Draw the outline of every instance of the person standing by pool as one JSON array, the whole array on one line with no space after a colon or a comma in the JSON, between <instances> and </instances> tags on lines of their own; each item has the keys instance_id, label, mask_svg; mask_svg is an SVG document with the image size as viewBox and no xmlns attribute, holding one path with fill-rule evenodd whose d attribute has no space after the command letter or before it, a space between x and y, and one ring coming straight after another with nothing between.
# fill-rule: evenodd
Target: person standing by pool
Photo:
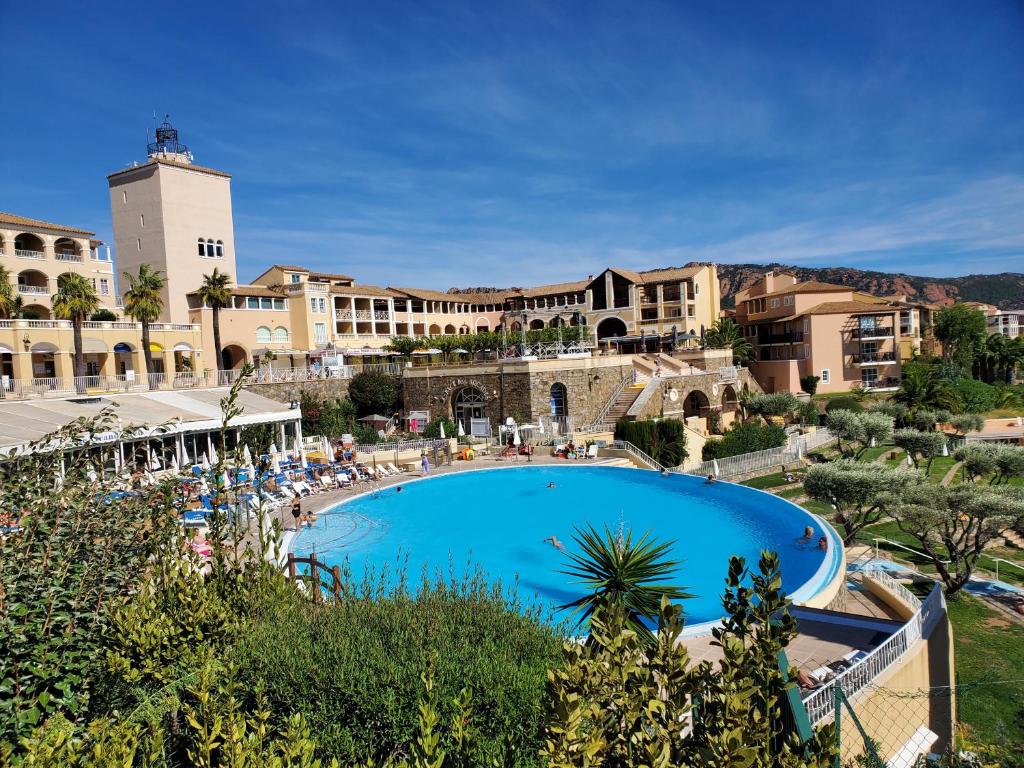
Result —
<instances>
[{"instance_id":1,"label":"person standing by pool","mask_svg":"<svg viewBox=\"0 0 1024 768\"><path fill-rule=\"evenodd\" d=\"M422 474L427 476L430 472L430 465L429 458L426 452L422 452L421 457Z\"/></svg>"},{"instance_id":2,"label":"person standing by pool","mask_svg":"<svg viewBox=\"0 0 1024 768\"><path fill-rule=\"evenodd\" d=\"M294 521L294 530L298 531L300 527L300 520L302 516L301 502L300 498L297 497L293 499L291 511Z\"/></svg>"}]
</instances>

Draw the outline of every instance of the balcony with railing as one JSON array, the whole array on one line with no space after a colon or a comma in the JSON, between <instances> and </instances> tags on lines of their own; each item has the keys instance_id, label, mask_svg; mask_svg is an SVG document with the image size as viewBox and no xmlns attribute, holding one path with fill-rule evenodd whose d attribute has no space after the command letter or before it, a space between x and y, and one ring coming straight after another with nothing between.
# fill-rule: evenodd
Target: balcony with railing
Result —
<instances>
[{"instance_id":1,"label":"balcony with railing","mask_svg":"<svg viewBox=\"0 0 1024 768\"><path fill-rule=\"evenodd\" d=\"M894 351L879 351L877 352L868 352L852 355L852 361L853 365L867 365L894 364L896 361Z\"/></svg>"},{"instance_id":2,"label":"balcony with railing","mask_svg":"<svg viewBox=\"0 0 1024 768\"><path fill-rule=\"evenodd\" d=\"M804 333L799 331L784 333L772 333L758 334L757 341L759 345L773 344L778 344L801 343L804 341Z\"/></svg>"},{"instance_id":3,"label":"balcony with railing","mask_svg":"<svg viewBox=\"0 0 1024 768\"><path fill-rule=\"evenodd\" d=\"M82 256L76 253L67 251L59 251L55 253L55 258L57 261L70 262L82 262L83 260Z\"/></svg>"},{"instance_id":4,"label":"balcony with railing","mask_svg":"<svg viewBox=\"0 0 1024 768\"><path fill-rule=\"evenodd\" d=\"M36 285L25 283L19 283L17 287L18 293L29 295L49 295L49 287L45 285Z\"/></svg>"},{"instance_id":5,"label":"balcony with railing","mask_svg":"<svg viewBox=\"0 0 1024 768\"><path fill-rule=\"evenodd\" d=\"M894 333L892 324L876 324L875 326L869 327L856 327L851 330L851 339L881 339L893 337Z\"/></svg>"},{"instance_id":6,"label":"balcony with railing","mask_svg":"<svg viewBox=\"0 0 1024 768\"><path fill-rule=\"evenodd\" d=\"M45 259L45 253L41 251L24 249L15 249L15 255L17 258L28 259L41 260Z\"/></svg>"}]
</instances>

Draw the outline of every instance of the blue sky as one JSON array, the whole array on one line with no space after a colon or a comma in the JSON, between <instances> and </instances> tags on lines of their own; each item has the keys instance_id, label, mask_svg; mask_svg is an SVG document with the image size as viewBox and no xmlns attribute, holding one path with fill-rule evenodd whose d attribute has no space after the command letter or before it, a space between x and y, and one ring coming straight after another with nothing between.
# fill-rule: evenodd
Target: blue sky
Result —
<instances>
[{"instance_id":1,"label":"blue sky","mask_svg":"<svg viewBox=\"0 0 1024 768\"><path fill-rule=\"evenodd\" d=\"M239 278L250 279L271 262L299 263L354 275L362 282L431 286L508 286L576 279L610 265L644 269L701 260L847 266L939 276L1024 269L1024 5L1018 2L759 2L747 4L566 1L508 3L321 2L131 4L0 1L5 33L0 164L0 209L92 229L112 244L105 175L143 157L153 114L169 113L198 162L232 172Z\"/></svg>"}]
</instances>

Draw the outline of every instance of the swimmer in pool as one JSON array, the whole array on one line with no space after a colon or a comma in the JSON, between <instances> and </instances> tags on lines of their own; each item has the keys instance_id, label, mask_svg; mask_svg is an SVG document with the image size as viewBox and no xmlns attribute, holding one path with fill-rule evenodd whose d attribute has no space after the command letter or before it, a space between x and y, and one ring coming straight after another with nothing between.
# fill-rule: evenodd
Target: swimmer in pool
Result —
<instances>
[{"instance_id":1,"label":"swimmer in pool","mask_svg":"<svg viewBox=\"0 0 1024 768\"><path fill-rule=\"evenodd\" d=\"M553 482L549 482L547 486L547 488L552 489L556 488L556 484Z\"/></svg>"},{"instance_id":2,"label":"swimmer in pool","mask_svg":"<svg viewBox=\"0 0 1024 768\"><path fill-rule=\"evenodd\" d=\"M564 544L558 540L555 535L551 535L543 540L543 543L549 543L556 549L561 551L565 549Z\"/></svg>"},{"instance_id":3,"label":"swimmer in pool","mask_svg":"<svg viewBox=\"0 0 1024 768\"><path fill-rule=\"evenodd\" d=\"M713 484L717 481L713 474L708 474L706 479L705 484Z\"/></svg>"},{"instance_id":4,"label":"swimmer in pool","mask_svg":"<svg viewBox=\"0 0 1024 768\"><path fill-rule=\"evenodd\" d=\"M396 493L401 493L403 489L402 490L402 486L397 486L396 489Z\"/></svg>"},{"instance_id":5,"label":"swimmer in pool","mask_svg":"<svg viewBox=\"0 0 1024 768\"><path fill-rule=\"evenodd\" d=\"M807 526L804 530L804 535L802 540L806 542L810 542L814 536L814 531L811 526Z\"/></svg>"},{"instance_id":6,"label":"swimmer in pool","mask_svg":"<svg viewBox=\"0 0 1024 768\"><path fill-rule=\"evenodd\" d=\"M827 551L828 546L826 537L823 536L819 538L818 543L819 549L823 551Z\"/></svg>"}]
</instances>

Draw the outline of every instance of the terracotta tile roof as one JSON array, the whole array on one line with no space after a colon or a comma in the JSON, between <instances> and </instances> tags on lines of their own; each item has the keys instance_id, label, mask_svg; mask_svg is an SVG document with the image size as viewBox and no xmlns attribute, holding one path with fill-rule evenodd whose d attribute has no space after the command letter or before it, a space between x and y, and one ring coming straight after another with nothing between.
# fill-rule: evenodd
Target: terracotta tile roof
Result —
<instances>
[{"instance_id":1,"label":"terracotta tile roof","mask_svg":"<svg viewBox=\"0 0 1024 768\"><path fill-rule=\"evenodd\" d=\"M365 284L357 284L348 286L332 285L330 289L331 293L335 294L357 296L372 296L391 297L397 295L394 291L377 286Z\"/></svg>"},{"instance_id":2,"label":"terracotta tile roof","mask_svg":"<svg viewBox=\"0 0 1024 768\"><path fill-rule=\"evenodd\" d=\"M92 237L95 233L67 226L30 218L4 212L0 212L0 225L7 225L27 230L38 229L46 229L84 236Z\"/></svg>"},{"instance_id":3,"label":"terracotta tile roof","mask_svg":"<svg viewBox=\"0 0 1024 768\"><path fill-rule=\"evenodd\" d=\"M345 275L333 273L319 272L309 271L309 280L324 280L335 281L333 280L354 282L355 278Z\"/></svg>"},{"instance_id":4,"label":"terracotta tile roof","mask_svg":"<svg viewBox=\"0 0 1024 768\"><path fill-rule=\"evenodd\" d=\"M308 269L304 267L292 265L273 264L272 266L265 271L270 271L270 269L278 269L284 271L304 273L309 273Z\"/></svg>"},{"instance_id":5,"label":"terracotta tile roof","mask_svg":"<svg viewBox=\"0 0 1024 768\"><path fill-rule=\"evenodd\" d=\"M554 295L566 293L576 293L585 290L591 281L586 280L530 287L514 291L498 292L507 294L506 298L513 296L534 297L548 295Z\"/></svg>"},{"instance_id":6,"label":"terracotta tile roof","mask_svg":"<svg viewBox=\"0 0 1024 768\"><path fill-rule=\"evenodd\" d=\"M397 294L419 299L460 303L479 304L499 304L503 302L505 296L517 294L506 292L456 293L450 293L426 289L397 287L389 286L390 290Z\"/></svg>"},{"instance_id":7,"label":"terracotta tile roof","mask_svg":"<svg viewBox=\"0 0 1024 768\"><path fill-rule=\"evenodd\" d=\"M700 272L704 265L689 265L679 268L667 268L647 270L640 272L644 282L653 283L667 281L676 281L686 279L693 277Z\"/></svg>"},{"instance_id":8,"label":"terracotta tile roof","mask_svg":"<svg viewBox=\"0 0 1024 768\"><path fill-rule=\"evenodd\" d=\"M800 313L781 318L771 318L771 322L789 321L801 317L813 315L844 314L858 314L887 313L899 310L899 306L894 304L859 301L841 301L839 302L824 302L816 305Z\"/></svg>"},{"instance_id":9,"label":"terracotta tile roof","mask_svg":"<svg viewBox=\"0 0 1024 768\"><path fill-rule=\"evenodd\" d=\"M750 298L761 298L767 296L775 296L784 294L797 293L836 292L854 292L853 288L845 286L812 280L798 283L767 293L749 297Z\"/></svg>"},{"instance_id":10,"label":"terracotta tile roof","mask_svg":"<svg viewBox=\"0 0 1024 768\"><path fill-rule=\"evenodd\" d=\"M110 179L144 168L152 166L160 165L199 172L226 178L232 178L230 174L220 170L193 164L187 164L161 158L155 158L151 157L146 162L136 165L108 174L107 178Z\"/></svg>"}]
</instances>

